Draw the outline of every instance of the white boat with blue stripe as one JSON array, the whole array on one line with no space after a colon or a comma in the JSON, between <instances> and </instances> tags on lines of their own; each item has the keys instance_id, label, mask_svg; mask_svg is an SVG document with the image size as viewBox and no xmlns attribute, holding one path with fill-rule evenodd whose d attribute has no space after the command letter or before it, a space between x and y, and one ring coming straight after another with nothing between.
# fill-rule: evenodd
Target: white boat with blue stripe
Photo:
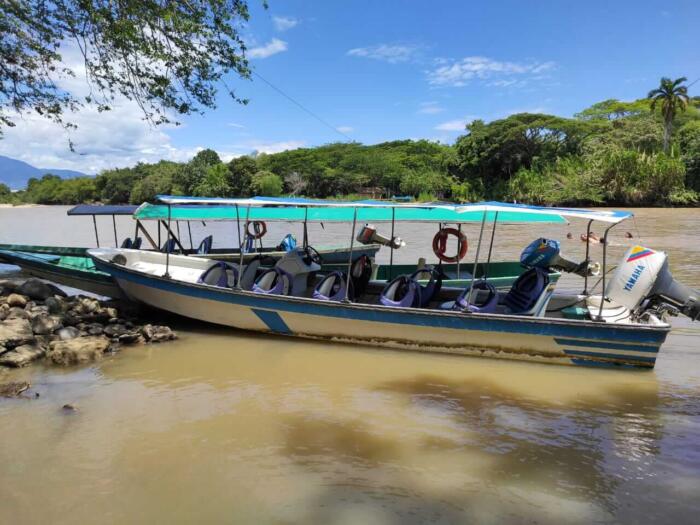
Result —
<instances>
[{"instance_id":1,"label":"white boat with blue stripe","mask_svg":"<svg viewBox=\"0 0 700 525\"><path fill-rule=\"evenodd\" d=\"M588 219L588 230L593 221L605 222L608 230L632 214L626 213L488 203L458 205L436 204L400 204L388 202L332 202L289 199L215 199L160 196L165 205L188 203L234 206L248 210L263 206L279 208L281 216L295 216L303 208L305 220L329 221L340 216L351 223L350 254L345 271L322 272L318 255L310 245L292 251L267 268L262 260L228 262L126 249L96 249L89 252L97 267L113 277L126 296L148 305L191 318L245 330L431 352L527 359L569 364L623 368L651 368L671 327L666 316L681 313L697 320L700 316L698 294L675 281L669 272L665 253L642 247L632 246L606 284L605 243L602 269L588 258L578 264L560 255L557 241L538 238L524 250L520 260L525 270L506 291L489 284L488 274L472 280L467 288L444 286L439 265L381 282L371 280L371 262L366 256L352 257L358 221L391 222L392 239L397 222L418 220L458 225L476 221L482 224L473 264L490 263L491 249L483 260L497 223L564 222L568 216ZM554 271L574 272L583 278L584 290L580 293L559 292L549 274ZM600 272L603 294L594 295L588 288L589 277ZM493 229L488 243L487 226Z\"/></svg>"}]
</instances>

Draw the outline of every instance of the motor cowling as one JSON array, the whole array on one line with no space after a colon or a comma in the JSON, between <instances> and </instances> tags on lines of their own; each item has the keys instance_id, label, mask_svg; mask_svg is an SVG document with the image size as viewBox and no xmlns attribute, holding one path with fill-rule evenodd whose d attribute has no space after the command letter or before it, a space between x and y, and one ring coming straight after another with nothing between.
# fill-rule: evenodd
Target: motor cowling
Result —
<instances>
[{"instance_id":1,"label":"motor cowling","mask_svg":"<svg viewBox=\"0 0 700 525\"><path fill-rule=\"evenodd\" d=\"M559 241L543 238L539 238L526 247L521 254L520 261L522 265L528 268L532 268L536 267L544 269L552 268L570 273L574 273L583 277L588 276L595 276L599 274L600 268L600 264L586 261L579 263L569 260L561 256Z\"/></svg>"},{"instance_id":2,"label":"motor cowling","mask_svg":"<svg viewBox=\"0 0 700 525\"><path fill-rule=\"evenodd\" d=\"M644 310L660 310L661 312L680 313L694 320L700 320L700 293L676 281L670 272L666 253L637 245L630 248L622 259L605 290L605 295L608 300L626 307L632 311L639 309L643 304Z\"/></svg>"}]
</instances>

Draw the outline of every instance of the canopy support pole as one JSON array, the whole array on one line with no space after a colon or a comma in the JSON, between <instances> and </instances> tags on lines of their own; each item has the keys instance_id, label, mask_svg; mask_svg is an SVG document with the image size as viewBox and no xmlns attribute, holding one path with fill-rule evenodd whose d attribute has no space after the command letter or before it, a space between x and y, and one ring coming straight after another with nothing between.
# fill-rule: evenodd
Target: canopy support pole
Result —
<instances>
[{"instance_id":1,"label":"canopy support pole","mask_svg":"<svg viewBox=\"0 0 700 525\"><path fill-rule=\"evenodd\" d=\"M95 235L97 247L99 248L100 246L98 232L96 220L96 216L94 215L92 215L93 222Z\"/></svg>"},{"instance_id":2,"label":"canopy support pole","mask_svg":"<svg viewBox=\"0 0 700 525\"><path fill-rule=\"evenodd\" d=\"M610 230L614 225L614 223L605 230L603 241L603 268L602 283L601 298L599 307L598 320L601 321L603 320L602 314L605 297L606 280L607 268L607 244L608 234Z\"/></svg>"},{"instance_id":3,"label":"canopy support pole","mask_svg":"<svg viewBox=\"0 0 700 525\"><path fill-rule=\"evenodd\" d=\"M181 235L179 222L177 219L175 222L176 226L177 234L178 239L181 238ZM184 252L186 250L183 250L183 254Z\"/></svg>"},{"instance_id":4,"label":"canopy support pole","mask_svg":"<svg viewBox=\"0 0 700 525\"><path fill-rule=\"evenodd\" d=\"M307 206L303 209L305 210L304 214L303 233L303 247L306 248L308 247L308 227L307 223L308 219L308 206Z\"/></svg>"},{"instance_id":5,"label":"canopy support pole","mask_svg":"<svg viewBox=\"0 0 700 525\"><path fill-rule=\"evenodd\" d=\"M392 281L393 271L393 258L394 254L395 224L395 207L392 207L391 235L390 254L390 263L388 276L387 281L388 282Z\"/></svg>"},{"instance_id":6,"label":"canopy support pole","mask_svg":"<svg viewBox=\"0 0 700 525\"><path fill-rule=\"evenodd\" d=\"M114 214L112 214L112 218L114 235L115 244L115 248L119 248L118 239L116 225L116 219Z\"/></svg>"},{"instance_id":7,"label":"canopy support pole","mask_svg":"<svg viewBox=\"0 0 700 525\"><path fill-rule=\"evenodd\" d=\"M192 236L191 227L190 221L188 219L187 224L188 232L189 236L190 250L194 252L193 244L193 240Z\"/></svg>"},{"instance_id":8,"label":"canopy support pole","mask_svg":"<svg viewBox=\"0 0 700 525\"><path fill-rule=\"evenodd\" d=\"M590 231L593 220L589 220L587 225L586 242L586 248L585 261L587 265L589 264L590 244L590 235L591 231ZM583 295L588 295L588 270L584 277L584 286Z\"/></svg>"},{"instance_id":9,"label":"canopy support pole","mask_svg":"<svg viewBox=\"0 0 700 525\"><path fill-rule=\"evenodd\" d=\"M355 235L356 226L357 222L357 207L354 207L353 222L350 243L350 248L348 264L347 277L345 295L343 302L349 302L349 290L351 279L352 266L353 258L353 254Z\"/></svg>"},{"instance_id":10,"label":"canopy support pole","mask_svg":"<svg viewBox=\"0 0 700 525\"><path fill-rule=\"evenodd\" d=\"M161 220L158 220L158 236L157 234L158 245L156 249L159 250L160 250L162 238L161 240Z\"/></svg>"},{"instance_id":11,"label":"canopy support pole","mask_svg":"<svg viewBox=\"0 0 700 525\"><path fill-rule=\"evenodd\" d=\"M171 207L168 203L168 220L167 227L168 237L166 241L166 269L165 273L163 277L170 279L169 270L169 265L170 249L171 247L169 241L171 232L170 228L171 214Z\"/></svg>"},{"instance_id":12,"label":"canopy support pole","mask_svg":"<svg viewBox=\"0 0 700 525\"><path fill-rule=\"evenodd\" d=\"M170 226L170 217L167 224L164 224L164 226L168 235L167 240L168 240L172 237L178 247L180 251L184 253L186 251L184 247L180 242L178 238L172 230Z\"/></svg>"},{"instance_id":13,"label":"canopy support pole","mask_svg":"<svg viewBox=\"0 0 700 525\"><path fill-rule=\"evenodd\" d=\"M487 280L490 267L490 262L491 262L493 243L494 245L495 234L498 218L499 211L496 211L495 214L493 226L491 236L488 255L487 261L483 277L484 280Z\"/></svg>"},{"instance_id":14,"label":"canopy support pole","mask_svg":"<svg viewBox=\"0 0 700 525\"><path fill-rule=\"evenodd\" d=\"M239 245L239 252L242 253L243 249L241 236L240 223L239 208L238 204L235 205L236 213L236 217L237 233Z\"/></svg>"},{"instance_id":15,"label":"canopy support pole","mask_svg":"<svg viewBox=\"0 0 700 525\"><path fill-rule=\"evenodd\" d=\"M243 272L243 268L244 256L243 247L241 244L240 249L240 258L238 272L238 276L237 289L240 290L242 289L241 284L241 279ZM245 224L248 224L249 220L250 212L250 206L248 204L246 214L246 220ZM237 209L237 217L238 215L238 207ZM239 242L240 240L240 232L239 234Z\"/></svg>"},{"instance_id":16,"label":"canopy support pole","mask_svg":"<svg viewBox=\"0 0 700 525\"><path fill-rule=\"evenodd\" d=\"M143 224L138 220L137 219L136 228L136 236L138 233L139 229L140 229L154 250L158 251L160 249L159 244L156 244L152 237L147 230Z\"/></svg>"},{"instance_id":17,"label":"canopy support pole","mask_svg":"<svg viewBox=\"0 0 700 525\"><path fill-rule=\"evenodd\" d=\"M477 247L472 275L472 280L467 298L467 304L466 302L467 309L471 302L476 276L479 257L480 251L486 219L487 214L487 210L484 210L482 219L481 224L479 240L477 246Z\"/></svg>"},{"instance_id":18,"label":"canopy support pole","mask_svg":"<svg viewBox=\"0 0 700 525\"><path fill-rule=\"evenodd\" d=\"M459 240L461 238L462 228L462 223L458 223L458 231L460 235L458 238L458 247L457 249L458 253L461 248ZM457 278L459 281L460 277L460 265L461 261L458 257L457 262Z\"/></svg>"}]
</instances>

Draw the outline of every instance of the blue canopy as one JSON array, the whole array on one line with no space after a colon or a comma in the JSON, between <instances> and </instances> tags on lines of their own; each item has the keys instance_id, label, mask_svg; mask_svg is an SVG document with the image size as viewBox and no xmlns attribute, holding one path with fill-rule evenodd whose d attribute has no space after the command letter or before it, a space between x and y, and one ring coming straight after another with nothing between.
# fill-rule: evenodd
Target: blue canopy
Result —
<instances>
[{"instance_id":1,"label":"blue canopy","mask_svg":"<svg viewBox=\"0 0 700 525\"><path fill-rule=\"evenodd\" d=\"M82 204L74 207L67 211L67 215L74 216L79 216L124 215L132 215L139 207L135 205L94 205Z\"/></svg>"},{"instance_id":2,"label":"blue canopy","mask_svg":"<svg viewBox=\"0 0 700 525\"><path fill-rule=\"evenodd\" d=\"M358 211L357 220L385 221L470 222L481 221L485 215L487 220L522 223L535 222L566 222L565 217L579 218L615 224L631 217L632 213L624 211L593 210L557 207L546 207L494 202L488 202L461 204L437 203L399 203L373 200L349 201L322 200L290 197L218 198L161 195L156 198L167 205L216 205L221 210L233 206L237 209L242 208L241 212L235 212L236 217L231 217L231 211L221 217L210 216L209 220L228 220L246 217L265 220L261 215L271 215L267 220L299 220L299 210L305 210L301 219L320 221L344 220L353 220L354 210ZM274 213L269 212L273 208L279 209Z\"/></svg>"}]
</instances>

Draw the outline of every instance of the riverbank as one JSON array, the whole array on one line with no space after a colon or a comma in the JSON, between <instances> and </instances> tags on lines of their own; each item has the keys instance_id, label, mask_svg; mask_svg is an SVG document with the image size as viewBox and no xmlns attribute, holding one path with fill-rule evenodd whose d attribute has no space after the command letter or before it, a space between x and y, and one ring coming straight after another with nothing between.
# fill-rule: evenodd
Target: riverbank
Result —
<instances>
[{"instance_id":1,"label":"riverbank","mask_svg":"<svg viewBox=\"0 0 700 525\"><path fill-rule=\"evenodd\" d=\"M103 301L80 295L69 296L61 289L50 283L37 279L0 279L0 368L20 368L40 360L48 364L63 366L90 363L101 359L104 354L116 353L126 346L169 341L176 339L178 335L168 327L143 323L138 316L138 311L134 305L113 301Z\"/></svg>"}]
</instances>

